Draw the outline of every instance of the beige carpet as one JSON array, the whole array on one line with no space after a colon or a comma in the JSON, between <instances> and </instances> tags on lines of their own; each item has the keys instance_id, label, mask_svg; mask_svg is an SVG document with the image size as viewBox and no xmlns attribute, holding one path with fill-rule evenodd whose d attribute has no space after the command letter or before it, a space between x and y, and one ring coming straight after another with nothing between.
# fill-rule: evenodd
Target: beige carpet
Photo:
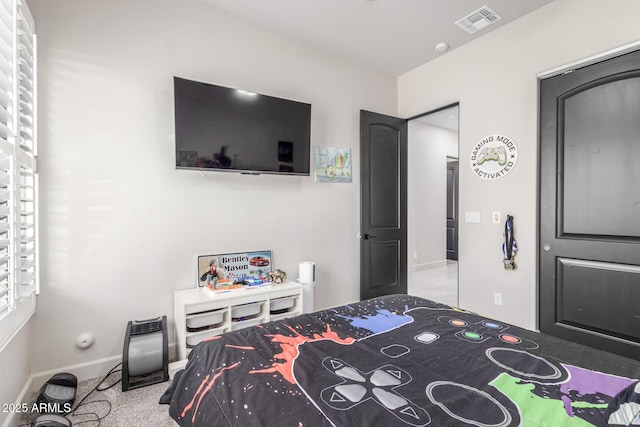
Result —
<instances>
[{"instance_id":1,"label":"beige carpet","mask_svg":"<svg viewBox=\"0 0 640 427\"><path fill-rule=\"evenodd\" d=\"M178 425L168 415L168 405L161 405L157 402L171 382L165 382L122 392L121 383L105 391L94 391L75 412L67 417L74 425L80 425L84 427L118 427L141 426L174 427ZM76 403L86 396L99 383L102 377L80 382L77 390ZM39 414L26 414L21 421L21 425L28 425L36 419ZM108 381L99 388L103 388L113 383L113 380L117 380L120 374L112 374L112 381Z\"/></svg>"}]
</instances>

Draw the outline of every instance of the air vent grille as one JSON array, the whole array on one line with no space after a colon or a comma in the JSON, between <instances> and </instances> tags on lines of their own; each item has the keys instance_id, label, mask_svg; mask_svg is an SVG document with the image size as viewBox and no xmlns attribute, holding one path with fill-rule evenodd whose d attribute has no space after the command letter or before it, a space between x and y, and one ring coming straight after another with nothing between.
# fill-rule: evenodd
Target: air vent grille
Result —
<instances>
[{"instance_id":1,"label":"air vent grille","mask_svg":"<svg viewBox=\"0 0 640 427\"><path fill-rule=\"evenodd\" d=\"M469 33L472 34L502 19L497 13L487 6L485 5L467 16L457 21L456 24L457 25Z\"/></svg>"}]
</instances>

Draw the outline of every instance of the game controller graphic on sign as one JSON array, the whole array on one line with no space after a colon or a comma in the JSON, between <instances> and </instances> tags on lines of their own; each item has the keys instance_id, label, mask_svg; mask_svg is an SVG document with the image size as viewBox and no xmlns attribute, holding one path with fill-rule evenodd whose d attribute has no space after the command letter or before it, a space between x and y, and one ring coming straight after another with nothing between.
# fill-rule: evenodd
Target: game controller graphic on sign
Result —
<instances>
[{"instance_id":1,"label":"game controller graphic on sign","mask_svg":"<svg viewBox=\"0 0 640 427\"><path fill-rule=\"evenodd\" d=\"M518 150L514 141L510 138L504 135L498 134L494 134L484 138L475 145L471 153L470 160L470 164L474 174L483 179L490 180L501 178L511 171L517 162L518 154Z\"/></svg>"}]
</instances>

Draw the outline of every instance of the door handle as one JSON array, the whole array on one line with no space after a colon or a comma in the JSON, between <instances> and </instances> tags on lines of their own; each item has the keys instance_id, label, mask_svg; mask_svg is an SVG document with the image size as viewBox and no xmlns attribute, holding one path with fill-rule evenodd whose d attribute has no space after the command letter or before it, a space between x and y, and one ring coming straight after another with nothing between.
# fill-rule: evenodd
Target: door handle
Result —
<instances>
[{"instance_id":1,"label":"door handle","mask_svg":"<svg viewBox=\"0 0 640 427\"><path fill-rule=\"evenodd\" d=\"M362 240L367 240L372 239L377 237L378 236L368 234L366 233L362 235L359 232L357 237Z\"/></svg>"}]
</instances>

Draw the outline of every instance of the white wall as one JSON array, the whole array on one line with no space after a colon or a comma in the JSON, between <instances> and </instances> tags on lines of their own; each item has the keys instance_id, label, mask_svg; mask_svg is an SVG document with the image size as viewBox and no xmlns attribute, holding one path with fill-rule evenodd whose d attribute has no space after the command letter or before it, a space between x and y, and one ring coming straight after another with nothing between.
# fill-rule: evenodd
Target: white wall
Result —
<instances>
[{"instance_id":1,"label":"white wall","mask_svg":"<svg viewBox=\"0 0 640 427\"><path fill-rule=\"evenodd\" d=\"M423 123L418 120L411 120L408 125L408 237L407 241L408 249L409 269L414 270L442 266L446 261L446 245L447 157L458 157L458 140L457 133ZM415 252L418 258L413 258Z\"/></svg>"},{"instance_id":2,"label":"white wall","mask_svg":"<svg viewBox=\"0 0 640 427\"><path fill-rule=\"evenodd\" d=\"M18 333L9 344L0 353L0 404L4 404L9 405L13 403L20 403L25 396L30 397L30 390L25 387L29 384L31 369L31 329L32 321L29 321ZM4 407L4 410L0 410L0 425L17 425L20 418L21 414L16 411L8 411L9 407Z\"/></svg>"},{"instance_id":3,"label":"white wall","mask_svg":"<svg viewBox=\"0 0 640 427\"><path fill-rule=\"evenodd\" d=\"M103 1L69 0L34 0L29 3L37 23L40 49L40 135L41 152L42 290L33 324L33 373L38 373L107 358L102 365L113 364L122 351L126 321L166 314L172 319L173 290L195 287L197 255L266 249L273 250L274 264L295 279L300 260L317 261L316 309L359 300L359 243L355 237L359 229L359 162L355 162L352 184L315 184L313 177L259 176L174 170L173 75L312 103L312 145L351 147L353 159L359 159L359 109L396 115L396 79L373 72L273 33L195 0L125 0ZM74 347L76 337L85 331L96 335L95 345L84 352Z\"/></svg>"},{"instance_id":4,"label":"white wall","mask_svg":"<svg viewBox=\"0 0 640 427\"><path fill-rule=\"evenodd\" d=\"M459 302L462 307L529 328L536 328L536 297L537 101L537 74L620 46L640 40L640 28L637 24L637 17L640 13L640 2L633 0L614 0L604 3L598 0L556 0L547 6L416 69L398 79L399 115L407 117L460 101L460 207L462 215L465 211L480 211L483 221L479 224L460 222ZM509 175L496 181L484 181L472 174L467 162L472 148L483 137L495 133L502 133L514 139L519 147L519 162ZM492 224L490 217L492 210L515 216L516 237L520 250L517 257L518 270L506 273L501 264L501 248L503 225ZM493 305L493 292L502 292L503 306Z\"/></svg>"}]
</instances>

